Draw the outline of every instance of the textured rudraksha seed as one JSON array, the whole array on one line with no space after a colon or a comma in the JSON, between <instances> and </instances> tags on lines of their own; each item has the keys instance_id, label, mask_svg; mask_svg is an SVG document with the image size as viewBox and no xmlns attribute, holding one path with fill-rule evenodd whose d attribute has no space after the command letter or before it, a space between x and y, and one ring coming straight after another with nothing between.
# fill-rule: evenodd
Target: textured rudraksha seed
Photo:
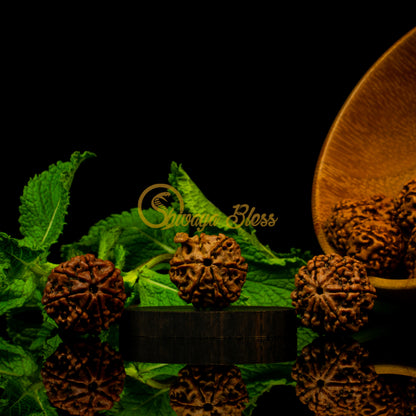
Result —
<instances>
[{"instance_id":1,"label":"textured rudraksha seed","mask_svg":"<svg viewBox=\"0 0 416 416\"><path fill-rule=\"evenodd\" d=\"M93 332L98 332L104 329L108 329L110 324L120 318L123 310L126 297L123 279L119 271L112 262L97 259L92 253L74 257L53 269L49 276L43 293L42 302L47 313L58 325L62 330L70 330L78 333Z\"/></svg>"},{"instance_id":2,"label":"textured rudraksha seed","mask_svg":"<svg viewBox=\"0 0 416 416\"><path fill-rule=\"evenodd\" d=\"M384 411L380 413L368 412L368 409L374 410L374 406L367 406L367 412L363 412L364 415L371 415L375 414L380 415L385 415L416 416L416 398L414 388L416 379L409 377L398 377L397 375L387 374L382 374L378 376L382 389L381 391L374 390L371 399L370 404L376 403L383 405Z\"/></svg>"},{"instance_id":3,"label":"textured rudraksha seed","mask_svg":"<svg viewBox=\"0 0 416 416\"><path fill-rule=\"evenodd\" d=\"M416 377L412 377L408 379L408 381L405 392L405 400L407 411L409 415L416 415Z\"/></svg>"},{"instance_id":4,"label":"textured rudraksha seed","mask_svg":"<svg viewBox=\"0 0 416 416\"><path fill-rule=\"evenodd\" d=\"M409 239L407 246L407 250L404 258L404 262L408 273L408 277L414 279L412 278L416 278L416 227L415 227L412 232Z\"/></svg>"},{"instance_id":5,"label":"textured rudraksha seed","mask_svg":"<svg viewBox=\"0 0 416 416\"><path fill-rule=\"evenodd\" d=\"M52 405L70 415L95 416L97 411L110 410L115 402L119 401L124 386L125 374L124 365L121 355L110 348L107 343L101 343L98 339L77 341L71 344L62 343L55 352L45 362L41 370L41 374L48 398Z\"/></svg>"},{"instance_id":6,"label":"textured rudraksha seed","mask_svg":"<svg viewBox=\"0 0 416 416\"><path fill-rule=\"evenodd\" d=\"M363 221L370 219L383 221L389 223L393 221L395 216L394 205L393 199L381 195L377 195L367 199L355 200L346 199L339 202L333 207L330 215L323 225L323 230L331 246L340 254L345 255L346 253L348 242L352 229Z\"/></svg>"},{"instance_id":7,"label":"textured rudraksha seed","mask_svg":"<svg viewBox=\"0 0 416 416\"><path fill-rule=\"evenodd\" d=\"M241 416L248 401L248 394L247 389L242 379L241 373L238 367L234 366L194 366L188 365L179 372L177 380L171 386L169 394L171 406L178 416L198 415L203 416L219 415L236 416Z\"/></svg>"},{"instance_id":8,"label":"textured rudraksha seed","mask_svg":"<svg viewBox=\"0 0 416 416\"><path fill-rule=\"evenodd\" d=\"M357 260L350 257L343 257L337 254L319 255L309 260L306 266L301 267L295 277L295 289L291 295L293 305L300 316L302 324L319 332L357 332L368 320L368 311L373 308L376 295L375 289L368 280L366 270L363 264Z\"/></svg>"},{"instance_id":9,"label":"textured rudraksha seed","mask_svg":"<svg viewBox=\"0 0 416 416\"><path fill-rule=\"evenodd\" d=\"M209 235L203 234L190 237L185 233L178 233L173 240L177 243L181 243L170 262L170 279L178 288L178 294L186 303L191 303L198 308L212 307L217 308L223 308L236 301L239 297L246 278L248 266L241 254L240 248L235 240L222 234L216 235Z\"/></svg>"},{"instance_id":10,"label":"textured rudraksha seed","mask_svg":"<svg viewBox=\"0 0 416 416\"><path fill-rule=\"evenodd\" d=\"M308 406L314 415L337 415L341 416L352 415L384 415L385 406L372 398L375 391L380 392L382 387L379 381L374 367L370 363L368 352L357 342L351 339L339 338L327 340L326 337L319 337L309 345L303 348L292 370L292 377L296 382L296 394L301 402Z\"/></svg>"},{"instance_id":11,"label":"textured rudraksha seed","mask_svg":"<svg viewBox=\"0 0 416 416\"><path fill-rule=\"evenodd\" d=\"M383 276L387 276L391 275L400 263L402 259L405 245L400 228L392 222L386 222L374 220L366 220L352 228L348 241L346 254L359 260L365 265L368 275Z\"/></svg>"},{"instance_id":12,"label":"textured rudraksha seed","mask_svg":"<svg viewBox=\"0 0 416 416\"><path fill-rule=\"evenodd\" d=\"M414 227L416 227L416 178L411 180L404 185L401 191L395 201L396 216L396 221L401 228L404 235L408 238Z\"/></svg>"}]
</instances>

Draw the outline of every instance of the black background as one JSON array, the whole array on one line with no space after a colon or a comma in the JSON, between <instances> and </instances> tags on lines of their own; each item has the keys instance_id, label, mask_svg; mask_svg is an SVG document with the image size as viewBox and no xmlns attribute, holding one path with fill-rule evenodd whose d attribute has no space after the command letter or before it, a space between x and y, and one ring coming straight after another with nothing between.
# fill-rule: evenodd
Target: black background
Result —
<instances>
[{"instance_id":1,"label":"black background","mask_svg":"<svg viewBox=\"0 0 416 416\"><path fill-rule=\"evenodd\" d=\"M0 181L1 185L0 230L19 237L19 198L28 179L58 160L68 160L73 151L91 150L97 154L97 158L86 161L76 174L71 193L71 205L60 244L77 240L98 220L136 206L140 193L149 185L167 181L171 160L180 163L208 198L227 214L231 214L235 203L247 203L261 213L273 212L280 218L273 229L258 229L259 239L281 253L295 247L318 253L320 249L313 230L310 204L313 174L322 144L340 108L357 83L374 62L397 40L415 26L412 11L402 10L395 16L374 17L360 20L329 11L318 20L311 16L288 15L283 12L245 17L231 16L202 22L198 16L185 24L174 22L167 26L153 17L154 25L143 27L144 16L135 24L113 26L112 20L98 21L99 29L85 30L91 21L85 21L82 30L78 24L68 25L61 31L59 18L53 31L40 28L22 33L23 27L17 26L6 41L3 56ZM276 399L270 393L262 398L257 414ZM291 390L288 407L295 406L295 414L301 414L303 408L295 399ZM277 389L275 394L286 396L287 390Z\"/></svg>"},{"instance_id":2,"label":"black background","mask_svg":"<svg viewBox=\"0 0 416 416\"><path fill-rule=\"evenodd\" d=\"M73 39L69 33L56 40L50 33L43 33L35 40L27 36L12 50L6 66L8 76L3 80L2 153L0 168L2 195L0 229L18 237L19 197L28 179L58 160L67 160L73 151L91 150L97 154L97 158L85 162L78 171L73 184L70 209L61 243L77 240L98 220L136 206L139 195L149 185L160 182L166 183L172 160L180 163L208 198L229 216L235 203L247 203L261 213L274 213L279 219L274 228L258 229L259 239L280 253L296 247L318 253L320 249L313 230L310 204L313 175L321 147L332 123L343 103L362 76L390 46L414 26L403 18L387 24L382 20L362 21L302 21L281 19L277 22L263 25L261 20L218 24L165 29L108 35L93 33Z\"/></svg>"}]
</instances>

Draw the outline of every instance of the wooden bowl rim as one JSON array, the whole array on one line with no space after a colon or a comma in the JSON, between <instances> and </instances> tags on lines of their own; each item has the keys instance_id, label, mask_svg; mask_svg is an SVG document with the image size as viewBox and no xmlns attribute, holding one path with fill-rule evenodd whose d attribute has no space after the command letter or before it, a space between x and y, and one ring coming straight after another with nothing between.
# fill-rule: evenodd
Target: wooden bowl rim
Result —
<instances>
[{"instance_id":1,"label":"wooden bowl rim","mask_svg":"<svg viewBox=\"0 0 416 416\"><path fill-rule=\"evenodd\" d=\"M319 167L324 159L331 141L338 126L346 110L354 99L357 93L366 82L373 72L377 70L388 56L411 37L416 37L416 26L394 43L390 48L386 50L368 70L356 85L343 104L329 130L323 144L317 161L312 186L312 206L313 226L319 243L324 253L328 254L336 252L329 244L325 236L320 229L321 224L316 223L316 206L315 199L317 184ZM372 276L369 279L375 288L393 291L398 291L409 290L416 291L416 279L404 279L384 278Z\"/></svg>"},{"instance_id":2,"label":"wooden bowl rim","mask_svg":"<svg viewBox=\"0 0 416 416\"><path fill-rule=\"evenodd\" d=\"M388 364L375 364L374 367L376 372L381 375L382 374L399 375L403 376L412 377L412 378L416 377L416 367L404 365L396 364L392 364L386 363Z\"/></svg>"},{"instance_id":3,"label":"wooden bowl rim","mask_svg":"<svg viewBox=\"0 0 416 416\"><path fill-rule=\"evenodd\" d=\"M379 289L392 290L390 291L416 290L416 279L404 279L384 278L373 276L369 276L369 279L373 286Z\"/></svg>"}]
</instances>

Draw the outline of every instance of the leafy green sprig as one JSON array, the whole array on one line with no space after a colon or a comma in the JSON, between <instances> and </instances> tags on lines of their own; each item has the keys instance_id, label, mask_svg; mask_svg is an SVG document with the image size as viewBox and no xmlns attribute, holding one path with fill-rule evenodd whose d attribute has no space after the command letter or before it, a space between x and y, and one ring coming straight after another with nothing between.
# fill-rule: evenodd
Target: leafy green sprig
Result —
<instances>
[{"instance_id":1,"label":"leafy green sprig","mask_svg":"<svg viewBox=\"0 0 416 416\"><path fill-rule=\"evenodd\" d=\"M24 306L40 306L40 301L48 274L55 265L48 261L49 248L57 242L63 230L70 198L70 188L75 174L82 162L95 155L90 152L75 152L67 162L58 162L47 170L29 180L21 198L19 223L22 238L18 239L0 232L0 316L10 310ZM96 223L79 241L62 247L63 258L67 259L77 254L94 253L100 258L112 260L122 272L129 297L127 304L138 303L143 306L184 305L183 301L176 294L176 288L170 281L167 271L167 260L175 251L177 247L173 240L177 232L190 232L190 226L176 226L166 229L148 227L140 218L137 207L127 211L112 215ZM243 255L249 264L249 271L242 295L237 304L244 305L271 305L290 306L290 294L293 289L293 276L297 269L306 263L299 252L279 254L259 241L253 227L231 227L226 215L208 200L181 166L173 162L168 182L179 192L183 199L185 212L195 216L215 216L217 220L215 226L207 226L203 232L213 234L221 232L234 238L240 246ZM144 214L154 223L160 222L161 213L149 208Z\"/></svg>"},{"instance_id":2,"label":"leafy green sprig","mask_svg":"<svg viewBox=\"0 0 416 416\"><path fill-rule=\"evenodd\" d=\"M64 228L70 194L70 189L75 173L83 161L95 155L90 152L74 152L68 162L59 162L50 166L48 170L32 178L24 188L19 209L20 213L19 221L22 238L18 239L0 232L0 316L10 310L24 306L40 306L40 301L47 277L54 265L47 260L51 245L56 243Z\"/></svg>"},{"instance_id":3,"label":"leafy green sprig","mask_svg":"<svg viewBox=\"0 0 416 416\"><path fill-rule=\"evenodd\" d=\"M166 229L152 228L143 223L136 208L112 215L91 227L88 233L77 242L62 247L65 257L88 252L94 252L111 260L117 264L123 264L123 275L127 286L133 297L127 302L131 303L140 301L140 306L169 306L186 304L176 295L177 288L171 283L165 267L160 267L160 259L166 260L177 250L177 245L172 240L177 232L191 232L190 226L175 226ZM181 194L184 204L184 214L198 215L206 218L216 216L216 226L206 226L204 232L208 234L216 234L221 232L235 239L241 247L242 254L249 264L249 270L242 294L237 304L241 305L284 306L291 306L290 294L294 288L294 275L299 267L306 264L305 259L308 255L296 250L285 254L276 253L268 246L261 243L256 236L255 229L251 227L231 227L226 215L210 202L192 180L182 167L173 162L168 182ZM162 214L152 209L145 210L145 216L154 224L160 223ZM157 264L159 269L154 269Z\"/></svg>"},{"instance_id":4,"label":"leafy green sprig","mask_svg":"<svg viewBox=\"0 0 416 416\"><path fill-rule=\"evenodd\" d=\"M43 314L43 323L33 327L17 324L13 319L17 312L35 307L41 310L41 298L49 273L57 265L48 261L49 250L63 232L73 178L81 163L95 155L90 152L75 152L67 162L58 162L30 180L24 189L19 209L21 238L16 238L0 232L0 316L7 317L8 341L0 337L0 388L3 392L0 396L0 411L15 415L57 415L57 411L49 404L39 373L41 364L63 340L55 332L56 325ZM160 306L184 304L168 276L169 260L177 248L172 239L177 232L192 232L188 226L177 226L164 230L148 228L141 220L136 208L100 220L79 241L62 247L63 260L78 254L93 253L101 258L112 260L122 271L128 296L127 304ZM258 241L254 229L248 227L231 229L224 214L207 199L180 165L173 163L168 182L183 196L185 213L217 215L219 219L215 227L208 227L203 231L211 234L222 232L236 239L250 267L239 305L289 305L294 273L305 261L302 254L296 250L280 255ZM107 414L135 414L140 409L154 416L171 410L165 380L177 374L178 366L160 365L126 362L126 384L120 400ZM260 367L243 365L242 373L250 393L250 404L245 413L249 415L254 407L256 398L276 384L290 384L290 363ZM155 223L160 222L160 213L150 209L144 214Z\"/></svg>"}]
</instances>

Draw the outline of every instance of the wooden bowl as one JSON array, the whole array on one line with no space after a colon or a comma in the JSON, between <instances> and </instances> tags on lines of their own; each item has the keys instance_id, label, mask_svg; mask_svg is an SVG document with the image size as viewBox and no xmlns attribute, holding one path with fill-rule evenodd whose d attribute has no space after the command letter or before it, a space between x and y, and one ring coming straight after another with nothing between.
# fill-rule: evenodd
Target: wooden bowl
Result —
<instances>
[{"instance_id":1,"label":"wooden bowl","mask_svg":"<svg viewBox=\"0 0 416 416\"><path fill-rule=\"evenodd\" d=\"M416 28L414 28L385 52L368 71L354 89L339 112L324 142L316 167L312 191L312 211L314 227L319 243L325 253L334 252L328 242L321 226L328 217L333 206L342 199L361 199L376 194L382 194L392 197L396 196L406 182L416 177ZM377 289L390 291L410 291L416 296L416 279L405 279L395 275L396 279L369 278Z\"/></svg>"}]
</instances>

